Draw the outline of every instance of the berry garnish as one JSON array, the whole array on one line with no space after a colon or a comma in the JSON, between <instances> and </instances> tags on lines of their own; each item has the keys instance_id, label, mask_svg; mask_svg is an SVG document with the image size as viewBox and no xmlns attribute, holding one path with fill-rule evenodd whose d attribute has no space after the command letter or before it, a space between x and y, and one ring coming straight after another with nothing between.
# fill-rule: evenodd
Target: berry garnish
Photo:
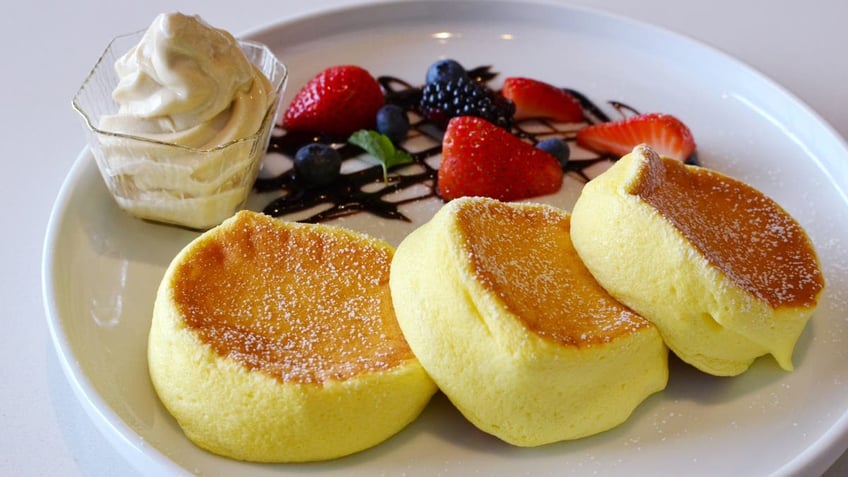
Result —
<instances>
[{"instance_id":1,"label":"berry garnish","mask_svg":"<svg viewBox=\"0 0 848 477\"><path fill-rule=\"evenodd\" d=\"M530 118L548 118L560 122L579 122L583 120L583 111L579 102L567 91L544 82L532 79L519 77L510 77L505 80L500 93L515 104L515 120Z\"/></svg>"},{"instance_id":2,"label":"berry garnish","mask_svg":"<svg viewBox=\"0 0 848 477\"><path fill-rule=\"evenodd\" d=\"M440 81L448 81L455 80L462 77L466 77L467 73L464 67L459 63L452 59L443 59L432 64L428 69L426 75L426 82L427 84Z\"/></svg>"},{"instance_id":3,"label":"berry garnish","mask_svg":"<svg viewBox=\"0 0 848 477\"><path fill-rule=\"evenodd\" d=\"M384 99L381 87L368 71L360 67L351 65L329 67L307 82L294 97L284 114L283 125L286 129L293 131L303 131L341 137L346 137L356 130L374 128L377 112L384 103Z\"/></svg>"},{"instance_id":4,"label":"berry garnish","mask_svg":"<svg viewBox=\"0 0 848 477\"><path fill-rule=\"evenodd\" d=\"M348 144L336 150L346 159L364 151L358 158L379 166L346 171L342 177L310 179L309 160L299 159L294 172L257 180L256 191L284 191L264 209L266 214L284 216L330 202L331 206L301 220L313 222L326 220L363 210L385 218L408 220L398 207L411 202L437 196L447 200L466 195L481 195L506 200L516 200L554 193L561 187L565 169L586 182L598 173L595 160L570 161L572 141L598 152L602 163L626 154L637 144L646 142L665 155L697 164L697 152L688 128L670 116L659 114L640 115L635 109L615 101L610 101L618 112L633 119L614 122L587 97L576 90L559 88L526 78L507 78L500 93L489 86L498 75L489 65L460 71L451 59L434 63L428 85L418 87L391 76L381 76L377 86L385 95L368 107L355 106L360 96L356 90L372 90L375 82L366 71L368 88L352 87L352 107L337 91L349 89L359 80L331 80L341 70L358 70L362 68L343 66L330 68L311 80L286 111L285 134L271 136L269 150L293 157L300 146L316 141L336 144L348 140ZM400 106L409 129L415 128L414 157L404 151L407 132L390 118L401 116L395 107L381 108L385 103ZM354 132L343 136L333 125L336 120L344 124L344 131L355 127L350 120L364 110L374 111ZM518 124L514 133L512 123L529 115L542 120L543 125ZM418 142L442 136L443 143L418 149ZM389 177L388 173L408 162L418 163ZM341 175L340 167L331 167L327 177ZM440 168L431 163L442 152ZM408 195L413 188L422 195ZM550 94L560 99L542 99ZM314 185L329 180L330 185ZM563 92L571 99L562 101ZM375 183L382 177L386 184ZM402 191L404 200L396 200Z\"/></svg>"},{"instance_id":5,"label":"berry garnish","mask_svg":"<svg viewBox=\"0 0 848 477\"><path fill-rule=\"evenodd\" d=\"M608 154L619 157L629 153L635 146L643 143L648 145L661 155L684 162L692 155L696 148L694 140L690 130L685 124L673 116L660 113L649 113L635 116L619 121L595 124L584 128L577 133L577 143L581 146L602 154Z\"/></svg>"},{"instance_id":6,"label":"berry garnish","mask_svg":"<svg viewBox=\"0 0 848 477\"><path fill-rule=\"evenodd\" d=\"M342 162L341 157L337 150L330 146L322 143L310 143L298 149L295 155L293 167L297 178L311 185L326 185L331 183L339 176Z\"/></svg>"},{"instance_id":7,"label":"berry garnish","mask_svg":"<svg viewBox=\"0 0 848 477\"><path fill-rule=\"evenodd\" d=\"M394 104L386 104L378 110L376 118L376 130L390 139L397 145L405 139L409 129L410 123L406 111L402 108Z\"/></svg>"},{"instance_id":8,"label":"berry garnish","mask_svg":"<svg viewBox=\"0 0 848 477\"><path fill-rule=\"evenodd\" d=\"M430 121L440 127L445 127L451 118L459 116L478 116L502 128L511 128L515 107L511 102L484 85L466 77L462 77L454 80L433 82L426 85L423 90L420 105L422 115Z\"/></svg>"},{"instance_id":9,"label":"berry garnish","mask_svg":"<svg viewBox=\"0 0 848 477\"><path fill-rule=\"evenodd\" d=\"M563 168L566 166L570 156L570 148L566 142L558 138L548 138L550 139L545 139L537 143L536 147L554 156Z\"/></svg>"},{"instance_id":10,"label":"berry garnish","mask_svg":"<svg viewBox=\"0 0 848 477\"><path fill-rule=\"evenodd\" d=\"M484 196L506 201L523 199L557 192L562 184L563 172L559 162L551 155L520 139L508 131L481 118L470 116L462 116L451 119L445 132L442 147L442 161L438 171L437 182L439 195L445 200L466 196Z\"/></svg>"},{"instance_id":11,"label":"berry garnish","mask_svg":"<svg viewBox=\"0 0 848 477\"><path fill-rule=\"evenodd\" d=\"M387 136L376 131L368 130L359 130L353 134L348 138L348 142L361 148L370 155L363 157L366 162L371 162L381 166L383 171L383 177L384 181L388 181L388 169L398 165L406 164L413 161L412 156L406 152L395 148L392 142Z\"/></svg>"}]
</instances>

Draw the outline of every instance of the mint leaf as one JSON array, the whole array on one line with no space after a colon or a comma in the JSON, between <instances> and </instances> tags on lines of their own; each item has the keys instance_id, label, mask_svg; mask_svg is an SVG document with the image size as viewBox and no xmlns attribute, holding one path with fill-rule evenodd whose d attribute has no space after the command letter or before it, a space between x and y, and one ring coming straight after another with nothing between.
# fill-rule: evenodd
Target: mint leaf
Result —
<instances>
[{"instance_id":1,"label":"mint leaf","mask_svg":"<svg viewBox=\"0 0 848 477\"><path fill-rule=\"evenodd\" d=\"M398 165L410 163L414 160L411 155L404 151L396 149L394 145L388 137L376 131L363 129L355 132L348 138L348 142L361 148L367 152L369 156L362 158L367 162L381 166L383 170L384 181L388 182L388 169Z\"/></svg>"}]
</instances>

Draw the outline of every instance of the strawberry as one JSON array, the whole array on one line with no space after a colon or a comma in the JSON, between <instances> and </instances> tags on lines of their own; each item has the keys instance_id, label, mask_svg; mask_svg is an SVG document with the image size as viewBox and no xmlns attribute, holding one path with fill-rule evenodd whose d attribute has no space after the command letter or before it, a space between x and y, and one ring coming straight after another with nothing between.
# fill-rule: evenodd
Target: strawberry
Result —
<instances>
[{"instance_id":1,"label":"strawberry","mask_svg":"<svg viewBox=\"0 0 848 477\"><path fill-rule=\"evenodd\" d=\"M620 157L630 152L635 146L643 143L650 146L661 155L676 159L680 161L686 161L695 150L696 146L691 132L687 126L675 117L667 114L657 113L649 113L635 116L619 121L595 124L584 128L577 133L577 143L581 146L603 154L610 154Z\"/></svg>"},{"instance_id":2,"label":"strawberry","mask_svg":"<svg viewBox=\"0 0 848 477\"><path fill-rule=\"evenodd\" d=\"M537 148L505 130L481 118L472 116L462 116L451 119L447 126L442 145L442 160L438 172L438 193L445 201L464 196L484 196L506 201L522 199L556 192L562 184L563 173L561 165L554 156Z\"/></svg>"},{"instance_id":3,"label":"strawberry","mask_svg":"<svg viewBox=\"0 0 848 477\"><path fill-rule=\"evenodd\" d=\"M360 129L371 129L375 127L376 113L384 103L384 97L380 85L368 71L358 66L347 65L329 67L318 74L303 86L301 90L295 95L284 114L282 126L291 131L301 131L345 137Z\"/></svg>"},{"instance_id":4,"label":"strawberry","mask_svg":"<svg viewBox=\"0 0 848 477\"><path fill-rule=\"evenodd\" d=\"M518 77L510 77L505 80L501 91L502 95L513 102L516 106L515 119L519 120L534 117L549 118L559 122L579 122L583 120L583 110L576 98L566 91L544 82L528 78Z\"/></svg>"}]
</instances>

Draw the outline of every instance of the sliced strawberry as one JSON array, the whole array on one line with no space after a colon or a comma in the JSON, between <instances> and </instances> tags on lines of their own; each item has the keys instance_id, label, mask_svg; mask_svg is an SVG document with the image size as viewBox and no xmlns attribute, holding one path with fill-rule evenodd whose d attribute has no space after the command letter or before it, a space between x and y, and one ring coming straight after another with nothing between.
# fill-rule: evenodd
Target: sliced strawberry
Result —
<instances>
[{"instance_id":1,"label":"sliced strawberry","mask_svg":"<svg viewBox=\"0 0 848 477\"><path fill-rule=\"evenodd\" d=\"M380 85L368 71L358 66L348 65L332 66L321 72L304 85L300 91L294 96L283 117L283 125L287 130L327 134L335 136L346 137L357 130L374 128L377 112L384 103L384 98Z\"/></svg>"},{"instance_id":2,"label":"sliced strawberry","mask_svg":"<svg viewBox=\"0 0 848 477\"><path fill-rule=\"evenodd\" d=\"M577 143L581 146L603 154L609 154L619 157L629 153L635 146L643 143L650 146L661 155L682 161L686 161L695 150L696 146L690 130L685 124L673 116L660 113L650 113L636 116L619 121L595 124L584 128L577 133Z\"/></svg>"},{"instance_id":3,"label":"sliced strawberry","mask_svg":"<svg viewBox=\"0 0 848 477\"><path fill-rule=\"evenodd\" d=\"M562 184L563 173L561 165L554 156L537 148L505 130L481 118L469 116L459 116L449 121L443 140L442 161L438 171L438 190L441 198L448 200L464 196L484 196L506 201L523 199L556 192Z\"/></svg>"},{"instance_id":4,"label":"sliced strawberry","mask_svg":"<svg viewBox=\"0 0 848 477\"><path fill-rule=\"evenodd\" d=\"M505 80L501 92L503 96L511 100L516 105L515 120L530 118L549 118L559 122L579 122L583 120L583 111L579 102L569 93L562 89L544 82L528 78L518 77L510 77Z\"/></svg>"}]
</instances>

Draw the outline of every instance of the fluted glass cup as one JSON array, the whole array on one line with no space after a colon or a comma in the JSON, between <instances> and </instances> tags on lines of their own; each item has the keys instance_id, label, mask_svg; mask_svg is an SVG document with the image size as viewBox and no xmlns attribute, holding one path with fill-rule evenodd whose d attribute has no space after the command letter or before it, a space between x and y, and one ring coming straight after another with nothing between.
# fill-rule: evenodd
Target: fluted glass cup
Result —
<instances>
[{"instance_id":1,"label":"fluted glass cup","mask_svg":"<svg viewBox=\"0 0 848 477\"><path fill-rule=\"evenodd\" d=\"M112 40L73 98L72 105L83 118L89 148L107 187L119 207L138 218L202 230L216 226L243 207L261 166L277 117L280 101L287 83L287 69L265 45L248 41L239 41L242 50L250 61L260 69L271 82L275 98L271 103L258 130L248 136L208 149L199 149L133 135L102 130L99 126L102 116L116 114L119 105L112 99L112 93L119 81L114 65L116 60L138 43L144 31L132 34L120 36Z\"/></svg>"}]
</instances>

